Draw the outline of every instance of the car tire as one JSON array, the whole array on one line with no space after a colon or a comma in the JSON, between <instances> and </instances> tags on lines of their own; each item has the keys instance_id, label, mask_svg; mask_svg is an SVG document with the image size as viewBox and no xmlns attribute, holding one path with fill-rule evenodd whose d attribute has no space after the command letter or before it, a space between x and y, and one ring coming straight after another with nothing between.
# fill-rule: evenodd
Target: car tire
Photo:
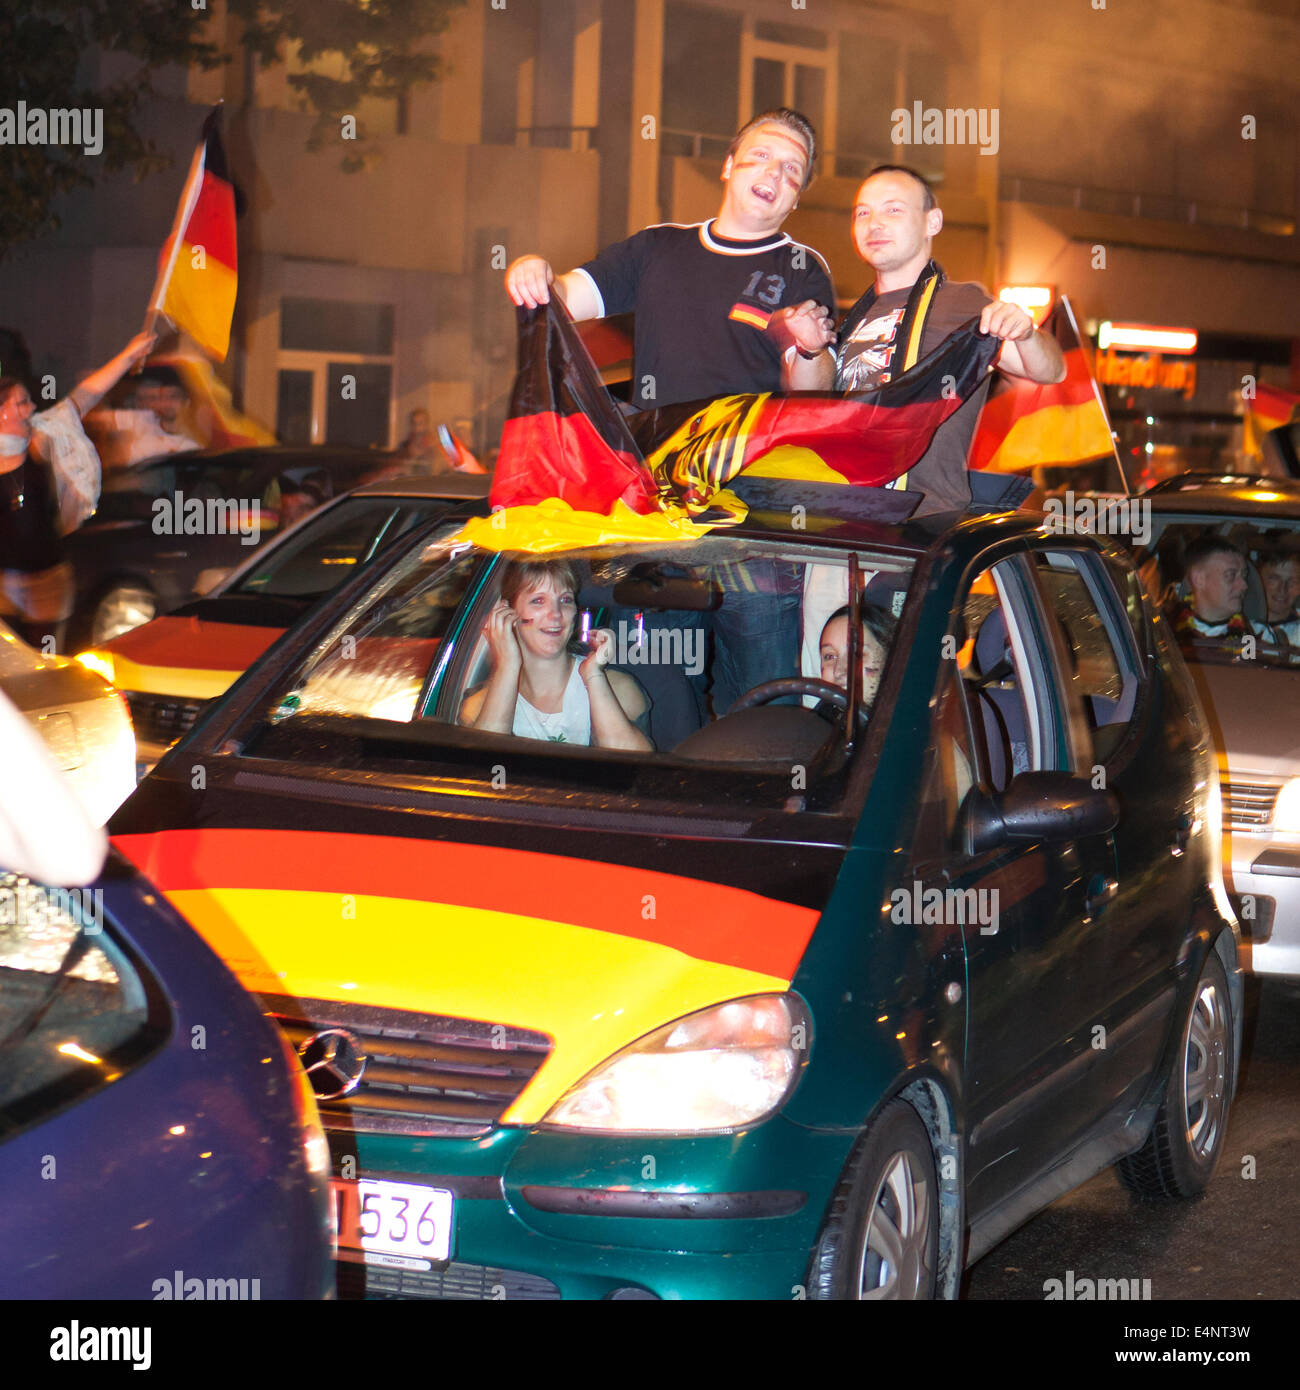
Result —
<instances>
[{"instance_id":1,"label":"car tire","mask_svg":"<svg viewBox=\"0 0 1300 1390\"><path fill-rule=\"evenodd\" d=\"M148 586L138 581L116 581L103 591L91 610L88 623L89 644L97 646L124 632L151 620L158 613L157 597Z\"/></svg>"},{"instance_id":2,"label":"car tire","mask_svg":"<svg viewBox=\"0 0 1300 1390\"><path fill-rule=\"evenodd\" d=\"M914 1110L902 1100L890 1101L860 1141L835 1194L810 1269L809 1297L820 1299L932 1299L936 1297L939 1215L937 1174L928 1132Z\"/></svg>"},{"instance_id":3,"label":"car tire","mask_svg":"<svg viewBox=\"0 0 1300 1390\"><path fill-rule=\"evenodd\" d=\"M1225 1140L1234 1070L1234 1023L1226 973L1212 949L1198 979L1191 1006L1181 1031L1179 1046L1151 1133L1140 1149L1118 1162L1117 1169L1122 1182L1136 1197L1152 1201L1193 1198L1201 1194L1209 1182Z\"/></svg>"}]
</instances>

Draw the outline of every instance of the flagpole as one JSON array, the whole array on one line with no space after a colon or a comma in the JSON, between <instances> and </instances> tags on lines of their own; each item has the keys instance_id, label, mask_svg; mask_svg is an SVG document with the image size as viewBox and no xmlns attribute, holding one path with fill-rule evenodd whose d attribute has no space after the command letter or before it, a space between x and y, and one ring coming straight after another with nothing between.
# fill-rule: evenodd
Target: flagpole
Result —
<instances>
[{"instance_id":1,"label":"flagpole","mask_svg":"<svg viewBox=\"0 0 1300 1390\"><path fill-rule=\"evenodd\" d=\"M1134 493L1127 476L1103 396L1091 362L1088 362L1088 374L1094 398L1098 405L1109 436L1113 456L1126 497L1132 497ZM1060 302L1066 313L1077 342L1082 346L1084 340L1079 331L1072 305L1066 295L1061 295Z\"/></svg>"}]
</instances>

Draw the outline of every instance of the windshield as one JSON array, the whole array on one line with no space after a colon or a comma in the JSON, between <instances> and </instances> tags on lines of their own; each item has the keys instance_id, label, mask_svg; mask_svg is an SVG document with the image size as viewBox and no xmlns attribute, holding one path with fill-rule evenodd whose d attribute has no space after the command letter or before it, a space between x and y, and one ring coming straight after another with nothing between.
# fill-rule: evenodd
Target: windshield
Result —
<instances>
[{"instance_id":1,"label":"windshield","mask_svg":"<svg viewBox=\"0 0 1300 1390\"><path fill-rule=\"evenodd\" d=\"M447 509L448 503L437 499L356 498L344 501L270 550L243 578L224 592L232 595L314 600L331 591L388 545L419 523Z\"/></svg>"},{"instance_id":2,"label":"windshield","mask_svg":"<svg viewBox=\"0 0 1300 1390\"><path fill-rule=\"evenodd\" d=\"M674 547L577 550L554 555L498 554L442 542L422 546L399 562L278 689L264 728L244 751L255 755L301 759L298 741L327 761L333 756L327 734L363 733L371 748L413 737L429 751L478 750L478 763L491 770L513 751L530 759L555 757L550 776L595 782L594 759L693 770L708 765L767 778L789 793L844 765L844 751L874 719L912 572L911 558L859 551L859 633L852 639L848 609L850 555L842 550L720 536ZM855 739L845 736L850 700L856 704ZM848 691L853 653L859 662L855 693ZM481 763L483 748L501 750L496 762Z\"/></svg>"},{"instance_id":3,"label":"windshield","mask_svg":"<svg viewBox=\"0 0 1300 1390\"><path fill-rule=\"evenodd\" d=\"M1194 662L1254 661L1267 666L1292 669L1300 667L1300 518L1199 516L1182 514L1153 517L1152 542L1138 557L1143 583L1170 620L1186 658Z\"/></svg>"}]
</instances>

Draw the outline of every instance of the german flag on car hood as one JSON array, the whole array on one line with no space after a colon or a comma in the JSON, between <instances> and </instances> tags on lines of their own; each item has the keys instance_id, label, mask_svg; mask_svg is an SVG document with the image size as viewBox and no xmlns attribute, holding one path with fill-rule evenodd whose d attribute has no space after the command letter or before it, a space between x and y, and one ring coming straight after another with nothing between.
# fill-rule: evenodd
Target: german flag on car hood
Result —
<instances>
[{"instance_id":1,"label":"german flag on car hood","mask_svg":"<svg viewBox=\"0 0 1300 1390\"><path fill-rule=\"evenodd\" d=\"M537 1123L572 1085L622 1047L683 1015L736 997L787 990L818 919L818 910L735 887L648 868L484 844L328 832L227 828L195 828L115 835L114 843L200 932L250 991L487 1021L545 1032L555 1043L548 1061L504 1116L506 1123Z\"/></svg>"}]
</instances>

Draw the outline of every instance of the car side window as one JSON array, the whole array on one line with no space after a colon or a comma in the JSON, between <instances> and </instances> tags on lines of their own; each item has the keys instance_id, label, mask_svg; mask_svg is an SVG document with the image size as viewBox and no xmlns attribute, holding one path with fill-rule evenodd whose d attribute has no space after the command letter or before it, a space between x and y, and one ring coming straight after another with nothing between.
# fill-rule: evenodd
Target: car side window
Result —
<instances>
[{"instance_id":1,"label":"car side window","mask_svg":"<svg viewBox=\"0 0 1300 1390\"><path fill-rule=\"evenodd\" d=\"M1033 561L1042 598L1062 640L1066 663L1061 676L1078 703L1090 745L1089 752L1094 763L1106 763L1123 741L1134 712L1139 688L1139 666L1126 623L1121 625L1105 600L1105 590L1110 584L1091 556L1079 551L1051 550L1034 552Z\"/></svg>"},{"instance_id":2,"label":"car side window","mask_svg":"<svg viewBox=\"0 0 1300 1390\"><path fill-rule=\"evenodd\" d=\"M1028 666L1024 634L1009 597L1016 578L1011 560L979 573L970 586L962 607L964 639L956 654L981 784L991 791L1002 791L1017 773L1043 766L1045 741L1038 724L1033 689L1034 677Z\"/></svg>"},{"instance_id":3,"label":"car side window","mask_svg":"<svg viewBox=\"0 0 1300 1390\"><path fill-rule=\"evenodd\" d=\"M409 722L415 717L418 698L427 675L479 562L475 554L462 552L431 573L423 568L405 572L402 582L381 589L372 599L368 611L348 625L349 631L337 635L280 702L278 719L300 712Z\"/></svg>"}]
</instances>

